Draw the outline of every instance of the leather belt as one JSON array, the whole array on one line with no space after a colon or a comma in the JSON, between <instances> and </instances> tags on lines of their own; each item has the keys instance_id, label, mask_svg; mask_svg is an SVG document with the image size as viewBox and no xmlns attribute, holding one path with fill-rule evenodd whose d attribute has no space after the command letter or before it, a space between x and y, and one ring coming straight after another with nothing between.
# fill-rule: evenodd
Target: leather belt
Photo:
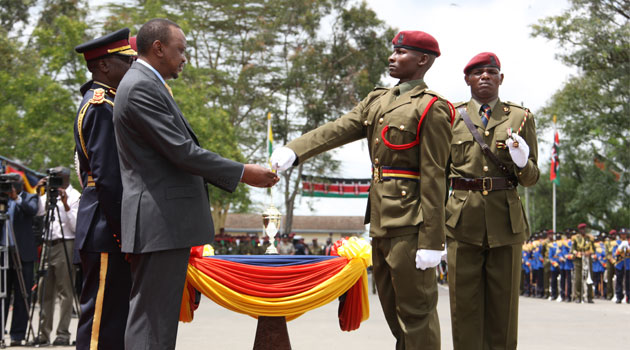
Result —
<instances>
[{"instance_id":1,"label":"leather belt","mask_svg":"<svg viewBox=\"0 0 630 350\"><path fill-rule=\"evenodd\" d=\"M59 243L72 240L72 239L55 239L47 241L50 246L53 246Z\"/></svg>"},{"instance_id":2,"label":"leather belt","mask_svg":"<svg viewBox=\"0 0 630 350\"><path fill-rule=\"evenodd\" d=\"M511 180L506 177L486 177L482 178L476 178L472 179L468 178L451 178L451 187L455 190L461 190L482 191L482 194L487 195L489 191L503 190L512 189L516 187L516 186Z\"/></svg>"}]
</instances>

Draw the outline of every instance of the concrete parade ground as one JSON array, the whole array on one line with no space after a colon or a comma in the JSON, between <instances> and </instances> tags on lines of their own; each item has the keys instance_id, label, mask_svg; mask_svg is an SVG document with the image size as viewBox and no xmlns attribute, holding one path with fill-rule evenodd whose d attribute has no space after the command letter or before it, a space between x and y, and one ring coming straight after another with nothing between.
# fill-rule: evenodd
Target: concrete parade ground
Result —
<instances>
[{"instance_id":1,"label":"concrete parade ground","mask_svg":"<svg viewBox=\"0 0 630 350\"><path fill-rule=\"evenodd\" d=\"M630 342L630 305L597 299L594 304L563 303L541 299L521 297L519 319L519 349L526 350L550 349L555 350L599 350L628 349ZM326 350L357 349L368 350L394 349L395 343L384 318L377 296L370 291L370 318L362 324L358 330L351 332L342 332L339 328L337 317L338 302L336 301L308 313L287 324L293 350ZM179 323L177 350L215 349L220 350L252 349L257 324L257 320L245 315L232 312L203 297L199 308L195 313L193 323ZM440 285L438 308L441 329L442 349L452 349L448 289ZM75 336L77 319L73 317L71 326L72 340ZM73 347L53 347L57 349L73 349ZM34 347L20 347L24 349L34 349ZM5 335L5 341L8 346L9 340Z\"/></svg>"}]
</instances>

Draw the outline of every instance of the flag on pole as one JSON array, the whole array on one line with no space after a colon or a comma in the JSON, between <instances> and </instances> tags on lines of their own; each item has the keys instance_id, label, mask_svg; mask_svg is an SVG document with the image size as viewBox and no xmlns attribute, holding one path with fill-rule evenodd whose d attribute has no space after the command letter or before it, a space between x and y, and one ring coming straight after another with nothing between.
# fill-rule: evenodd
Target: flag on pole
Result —
<instances>
[{"instance_id":1,"label":"flag on pole","mask_svg":"<svg viewBox=\"0 0 630 350\"><path fill-rule=\"evenodd\" d=\"M270 162L269 160L273 151L273 137L271 119L271 113L269 112L267 116L267 124L268 128L267 135L267 141L268 159L269 164Z\"/></svg>"},{"instance_id":2,"label":"flag on pole","mask_svg":"<svg viewBox=\"0 0 630 350\"><path fill-rule=\"evenodd\" d=\"M559 136L558 131L556 127L556 122L557 118L555 114L553 117L554 127L554 142L552 148L551 157L550 180L557 185L559 184L558 172L559 170L559 153L558 155L559 147Z\"/></svg>"}]
</instances>

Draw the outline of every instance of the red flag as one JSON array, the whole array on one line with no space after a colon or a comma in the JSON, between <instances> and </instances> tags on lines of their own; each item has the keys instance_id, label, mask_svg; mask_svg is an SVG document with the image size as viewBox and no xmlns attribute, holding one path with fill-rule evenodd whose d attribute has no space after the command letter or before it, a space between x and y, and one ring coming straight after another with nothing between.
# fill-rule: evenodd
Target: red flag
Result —
<instances>
[{"instance_id":1,"label":"red flag","mask_svg":"<svg viewBox=\"0 0 630 350\"><path fill-rule=\"evenodd\" d=\"M551 157L550 180L557 184L559 184L558 172L559 168L559 156L558 152L559 146L559 135L557 129L555 130L554 141L551 153Z\"/></svg>"}]
</instances>

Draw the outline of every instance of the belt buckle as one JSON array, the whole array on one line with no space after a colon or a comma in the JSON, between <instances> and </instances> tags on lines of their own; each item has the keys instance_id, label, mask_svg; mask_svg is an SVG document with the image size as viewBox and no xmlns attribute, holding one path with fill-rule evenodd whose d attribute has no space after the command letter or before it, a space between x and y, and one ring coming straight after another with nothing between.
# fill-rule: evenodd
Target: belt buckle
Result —
<instances>
[{"instance_id":1,"label":"belt buckle","mask_svg":"<svg viewBox=\"0 0 630 350\"><path fill-rule=\"evenodd\" d=\"M482 193L484 196L488 195L489 191L492 191L493 187L493 183L492 178L488 177L484 177L483 179L482 177L482 189L483 189ZM485 185L488 183L486 182L489 182L489 186Z\"/></svg>"},{"instance_id":2,"label":"belt buckle","mask_svg":"<svg viewBox=\"0 0 630 350\"><path fill-rule=\"evenodd\" d=\"M373 180L376 184L376 182L381 182L382 180L382 168L379 166L374 166L372 170L373 172Z\"/></svg>"}]
</instances>

